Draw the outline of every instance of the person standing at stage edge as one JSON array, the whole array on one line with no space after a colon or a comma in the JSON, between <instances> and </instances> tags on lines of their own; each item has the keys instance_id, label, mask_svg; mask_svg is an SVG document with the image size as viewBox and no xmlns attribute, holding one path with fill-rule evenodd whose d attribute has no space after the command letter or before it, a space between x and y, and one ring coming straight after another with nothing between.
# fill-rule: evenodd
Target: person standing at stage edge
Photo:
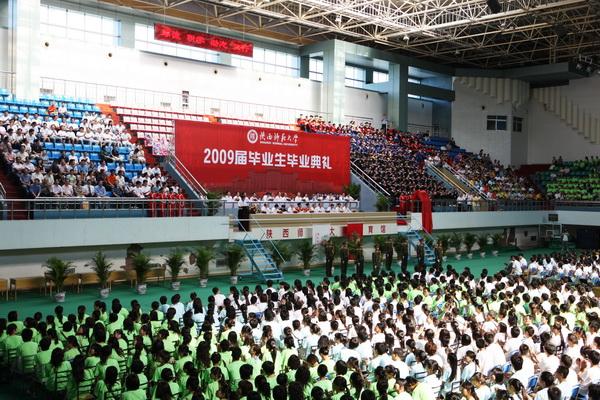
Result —
<instances>
[{"instance_id":1,"label":"person standing at stage edge","mask_svg":"<svg viewBox=\"0 0 600 400\"><path fill-rule=\"evenodd\" d=\"M356 269L356 273L358 277L363 277L364 275L364 257L362 245L359 238L357 241L356 246L354 251L356 259L355 261Z\"/></svg>"},{"instance_id":2,"label":"person standing at stage edge","mask_svg":"<svg viewBox=\"0 0 600 400\"><path fill-rule=\"evenodd\" d=\"M419 271L423 270L425 265L425 249L424 240L420 239L416 249L417 253L417 269L415 270Z\"/></svg>"},{"instance_id":3,"label":"person standing at stage edge","mask_svg":"<svg viewBox=\"0 0 600 400\"><path fill-rule=\"evenodd\" d=\"M440 267L442 266L443 256L443 248L441 243L442 242L438 240L436 243L434 250L435 252L435 265L436 267Z\"/></svg>"},{"instance_id":4,"label":"person standing at stage edge","mask_svg":"<svg viewBox=\"0 0 600 400\"><path fill-rule=\"evenodd\" d=\"M373 273L378 274L380 273L381 269L381 264L382 254L378 244L374 245L374 250L372 254Z\"/></svg>"},{"instance_id":5,"label":"person standing at stage edge","mask_svg":"<svg viewBox=\"0 0 600 400\"><path fill-rule=\"evenodd\" d=\"M401 267L401 271L405 274L407 273L408 267L409 242L407 239L405 239L401 241L401 245L399 246L399 250L398 259L400 263Z\"/></svg>"},{"instance_id":6,"label":"person standing at stage edge","mask_svg":"<svg viewBox=\"0 0 600 400\"><path fill-rule=\"evenodd\" d=\"M332 277L333 275L333 263L334 259L335 251L333 243L331 239L329 239L329 240L325 242L325 255L326 259L325 264L325 273L327 277Z\"/></svg>"},{"instance_id":7,"label":"person standing at stage edge","mask_svg":"<svg viewBox=\"0 0 600 400\"><path fill-rule=\"evenodd\" d=\"M347 269L349 257L349 252L348 245L346 241L344 241L339 251L340 251L340 263L341 277L344 278L347 276Z\"/></svg>"},{"instance_id":8,"label":"person standing at stage edge","mask_svg":"<svg viewBox=\"0 0 600 400\"><path fill-rule=\"evenodd\" d=\"M392 266L394 251L393 241L391 237L389 237L386 242L385 247L385 266L388 271L392 271Z\"/></svg>"}]
</instances>

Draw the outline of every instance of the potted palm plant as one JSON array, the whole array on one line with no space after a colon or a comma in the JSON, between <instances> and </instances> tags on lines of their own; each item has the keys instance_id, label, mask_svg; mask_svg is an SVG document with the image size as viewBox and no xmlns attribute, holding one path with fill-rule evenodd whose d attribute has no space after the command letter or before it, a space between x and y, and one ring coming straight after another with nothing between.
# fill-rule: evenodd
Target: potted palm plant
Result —
<instances>
[{"instance_id":1,"label":"potted palm plant","mask_svg":"<svg viewBox=\"0 0 600 400\"><path fill-rule=\"evenodd\" d=\"M132 257L133 270L135 271L137 284L136 290L138 294L143 295L146 293L147 289L146 280L146 276L152 267L150 260L150 257L142 253L138 253Z\"/></svg>"},{"instance_id":2,"label":"potted palm plant","mask_svg":"<svg viewBox=\"0 0 600 400\"><path fill-rule=\"evenodd\" d=\"M441 234L437 236L437 241L439 241L441 245L442 249L442 257L443 261L447 261L447 258L446 254L450 244L450 240L451 240L450 236L446 234Z\"/></svg>"},{"instance_id":3,"label":"potted palm plant","mask_svg":"<svg viewBox=\"0 0 600 400\"><path fill-rule=\"evenodd\" d=\"M178 278L183 269L184 273L186 268L183 268L184 262L185 264L183 251L177 249L173 249L165 259L165 263L169 271L171 278L171 289L177 292L180 288L181 283Z\"/></svg>"},{"instance_id":4,"label":"potted palm plant","mask_svg":"<svg viewBox=\"0 0 600 400\"><path fill-rule=\"evenodd\" d=\"M469 232L464 235L463 241L465 245L467 252L467 258L472 259L473 255L472 250L474 246L477 241L477 238L475 234Z\"/></svg>"},{"instance_id":5,"label":"potted palm plant","mask_svg":"<svg viewBox=\"0 0 600 400\"><path fill-rule=\"evenodd\" d=\"M99 281L100 287L100 297L104 299L109 296L110 291L108 283L113 263L107 261L106 256L102 251L98 251L92 259L92 263L91 268L93 272L97 275Z\"/></svg>"},{"instance_id":6,"label":"potted palm plant","mask_svg":"<svg viewBox=\"0 0 600 400\"><path fill-rule=\"evenodd\" d=\"M212 246L200 246L190 253L190 263L194 264L198 267L199 271L200 287L204 288L207 286L208 278L209 264L215 257L214 250Z\"/></svg>"},{"instance_id":7,"label":"potted palm plant","mask_svg":"<svg viewBox=\"0 0 600 400\"><path fill-rule=\"evenodd\" d=\"M460 233L456 232L452 234L451 239L452 246L455 248L455 256L456 260L460 260L462 255L463 237Z\"/></svg>"},{"instance_id":8,"label":"potted palm plant","mask_svg":"<svg viewBox=\"0 0 600 400\"><path fill-rule=\"evenodd\" d=\"M55 301L61 303L65 301L66 294L64 290L64 283L68 276L74 273L74 268L71 262L64 261L56 257L50 257L43 266L46 268L45 276L54 286L56 291L55 296Z\"/></svg>"},{"instance_id":9,"label":"potted palm plant","mask_svg":"<svg viewBox=\"0 0 600 400\"><path fill-rule=\"evenodd\" d=\"M302 262L303 270L305 276L310 276L310 264L315 256L316 250L316 246L312 244L312 239L303 239L298 242L296 247L295 252L298 257Z\"/></svg>"},{"instance_id":10,"label":"potted palm plant","mask_svg":"<svg viewBox=\"0 0 600 400\"><path fill-rule=\"evenodd\" d=\"M225 258L230 271L231 277L231 284L234 285L238 283L238 277L237 272L241 263L245 257L244 249L239 245L234 243L230 243L225 246L221 252Z\"/></svg>"},{"instance_id":11,"label":"potted palm plant","mask_svg":"<svg viewBox=\"0 0 600 400\"><path fill-rule=\"evenodd\" d=\"M281 270L282 265L290 261L294 254L292 248L288 244L281 242L277 242L272 245L270 250L271 256L277 267L277 268Z\"/></svg>"},{"instance_id":12,"label":"potted palm plant","mask_svg":"<svg viewBox=\"0 0 600 400\"><path fill-rule=\"evenodd\" d=\"M500 233L495 233L497 234L492 235L492 245L493 249L492 252L493 256L498 256L499 250L502 248L502 244L504 240L504 235Z\"/></svg>"},{"instance_id":13,"label":"potted palm plant","mask_svg":"<svg viewBox=\"0 0 600 400\"><path fill-rule=\"evenodd\" d=\"M488 247L488 241L489 235L486 233L482 233L484 234L480 234L477 238L477 242L479 246L480 256L481 258L485 258L486 254L486 251Z\"/></svg>"}]
</instances>

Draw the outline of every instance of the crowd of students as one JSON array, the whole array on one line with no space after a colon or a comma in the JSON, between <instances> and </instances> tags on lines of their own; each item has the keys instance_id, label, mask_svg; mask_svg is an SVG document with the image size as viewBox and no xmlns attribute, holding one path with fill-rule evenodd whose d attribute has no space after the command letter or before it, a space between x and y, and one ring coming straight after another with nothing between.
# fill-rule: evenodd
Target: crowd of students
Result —
<instances>
[{"instance_id":1,"label":"crowd of students","mask_svg":"<svg viewBox=\"0 0 600 400\"><path fill-rule=\"evenodd\" d=\"M231 287L227 294L215 287L205 300L192 293L188 301L175 294L170 300L162 296L145 309L135 300L123 305L116 297L108 304L97 300L89 309L82 305L68 313L59 305L53 315L22 316L15 310L0 320L0 348L5 370L15 373L31 365L31 380L59 398L75 399L90 391L98 399L150 399L347 400L434 400L441 397L450 400L555 400L600 398L600 305L588 282L569 272L559 274L566 262L574 268L600 268L600 252L543 254L544 263L519 260L519 273L512 273L516 259L504 270L491 275L485 270L475 277L468 268L461 272L440 264L413 274L395 270L330 279L272 283L243 288ZM536 265L544 264L546 273L541 280Z\"/></svg>"},{"instance_id":2,"label":"crowd of students","mask_svg":"<svg viewBox=\"0 0 600 400\"><path fill-rule=\"evenodd\" d=\"M176 185L170 185L166 177L162 175L159 168L147 165L128 176L125 166L126 162L132 164L146 164L143 147L130 142L131 136L122 124L114 125L110 117L97 114L85 114L81 121L66 117L62 119L57 115L42 118L37 115L26 114L18 116L5 112L0 118L0 160L4 166L24 188L30 198L47 197L134 197L143 198L148 197L153 193L180 193L180 188ZM88 151L71 151L50 152L46 145L56 143L74 145L94 145L99 147L98 157L93 159Z\"/></svg>"}]
</instances>

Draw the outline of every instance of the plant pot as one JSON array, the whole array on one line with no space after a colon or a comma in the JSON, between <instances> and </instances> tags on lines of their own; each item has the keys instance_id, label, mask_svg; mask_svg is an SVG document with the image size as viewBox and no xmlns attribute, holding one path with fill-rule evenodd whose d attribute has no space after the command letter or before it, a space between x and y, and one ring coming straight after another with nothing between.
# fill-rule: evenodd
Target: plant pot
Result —
<instances>
[{"instance_id":1,"label":"plant pot","mask_svg":"<svg viewBox=\"0 0 600 400\"><path fill-rule=\"evenodd\" d=\"M493 256L497 257L499 252L498 250L493 250L492 252Z\"/></svg>"},{"instance_id":2,"label":"plant pot","mask_svg":"<svg viewBox=\"0 0 600 400\"><path fill-rule=\"evenodd\" d=\"M171 289L175 291L179 291L180 290L181 282L177 281L172 281L171 284Z\"/></svg>"},{"instance_id":3,"label":"plant pot","mask_svg":"<svg viewBox=\"0 0 600 400\"><path fill-rule=\"evenodd\" d=\"M200 281L200 287L202 288L206 288L207 286L208 278L201 278Z\"/></svg>"},{"instance_id":4,"label":"plant pot","mask_svg":"<svg viewBox=\"0 0 600 400\"><path fill-rule=\"evenodd\" d=\"M456 254L455 259L457 260L461 260L462 255L460 254Z\"/></svg>"},{"instance_id":5,"label":"plant pot","mask_svg":"<svg viewBox=\"0 0 600 400\"><path fill-rule=\"evenodd\" d=\"M138 284L136 288L136 292L141 295L145 295L147 290L147 285L145 284Z\"/></svg>"},{"instance_id":6,"label":"plant pot","mask_svg":"<svg viewBox=\"0 0 600 400\"><path fill-rule=\"evenodd\" d=\"M100 298L104 299L108 298L108 297L110 293L110 289L106 288L102 289L100 289L99 295L100 293Z\"/></svg>"},{"instance_id":7,"label":"plant pot","mask_svg":"<svg viewBox=\"0 0 600 400\"><path fill-rule=\"evenodd\" d=\"M66 292L62 291L64 292L59 292L55 293L54 297L56 302L58 303L62 303L65 302Z\"/></svg>"},{"instance_id":8,"label":"plant pot","mask_svg":"<svg viewBox=\"0 0 600 400\"><path fill-rule=\"evenodd\" d=\"M310 276L310 269L303 269L303 272L304 276Z\"/></svg>"},{"instance_id":9,"label":"plant pot","mask_svg":"<svg viewBox=\"0 0 600 400\"><path fill-rule=\"evenodd\" d=\"M230 277L230 281L232 285L236 285L238 282L238 276L236 275L237 276L232 276Z\"/></svg>"},{"instance_id":10,"label":"plant pot","mask_svg":"<svg viewBox=\"0 0 600 400\"><path fill-rule=\"evenodd\" d=\"M481 258L485 258L486 254L486 252L480 252L480 256Z\"/></svg>"}]
</instances>

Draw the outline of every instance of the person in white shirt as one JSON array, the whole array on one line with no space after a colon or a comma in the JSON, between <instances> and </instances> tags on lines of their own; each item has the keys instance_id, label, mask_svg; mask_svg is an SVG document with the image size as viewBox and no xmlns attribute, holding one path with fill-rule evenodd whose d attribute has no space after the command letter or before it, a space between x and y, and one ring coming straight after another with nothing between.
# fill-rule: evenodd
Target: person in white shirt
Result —
<instances>
[{"instance_id":1,"label":"person in white shirt","mask_svg":"<svg viewBox=\"0 0 600 400\"><path fill-rule=\"evenodd\" d=\"M556 351L556 346L550 343L546 343L544 346L544 352L537 356L538 362L538 367L541 372L548 371L554 373L560 364L559 358L555 355Z\"/></svg>"},{"instance_id":2,"label":"person in white shirt","mask_svg":"<svg viewBox=\"0 0 600 400\"><path fill-rule=\"evenodd\" d=\"M587 355L587 362L584 361L580 363L580 370L578 375L580 380L580 394L585 396L588 392L590 384L596 384L600 383L600 352L594 350L590 350Z\"/></svg>"}]
</instances>

